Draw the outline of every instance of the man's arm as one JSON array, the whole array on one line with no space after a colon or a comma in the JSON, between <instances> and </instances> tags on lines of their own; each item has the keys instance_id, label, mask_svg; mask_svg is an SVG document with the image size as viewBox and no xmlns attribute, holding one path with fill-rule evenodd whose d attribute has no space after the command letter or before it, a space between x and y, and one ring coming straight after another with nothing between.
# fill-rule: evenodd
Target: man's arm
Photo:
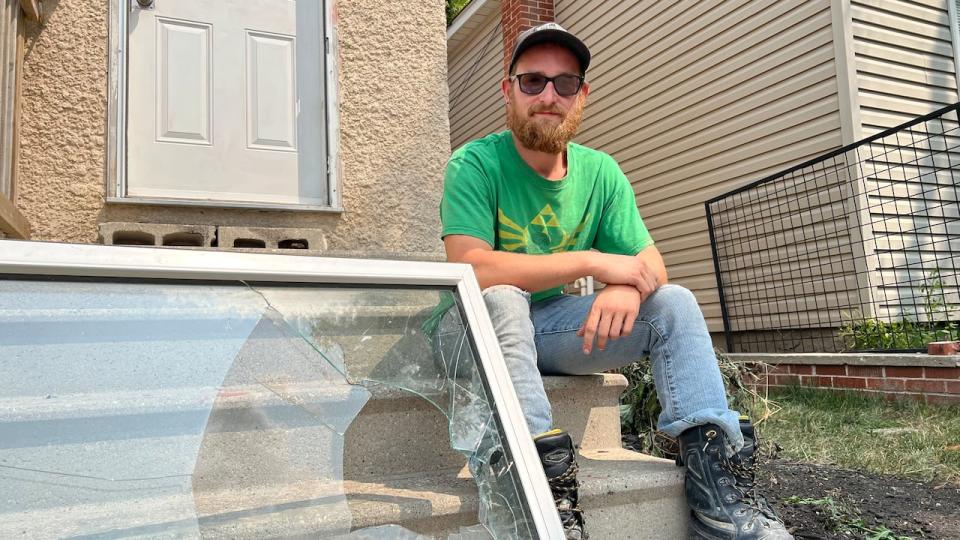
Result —
<instances>
[{"instance_id":1,"label":"man's arm","mask_svg":"<svg viewBox=\"0 0 960 540\"><path fill-rule=\"evenodd\" d=\"M609 339L614 340L631 334L641 303L658 287L667 283L667 274L662 257L656 247L650 245L635 256L649 267L656 277L656 285L650 292L646 293L635 288L616 284L608 285L597 294L585 321L577 335L584 337L583 346L583 354L590 354L593 349L595 339L599 350L604 350Z\"/></svg>"},{"instance_id":2,"label":"man's arm","mask_svg":"<svg viewBox=\"0 0 960 540\"><path fill-rule=\"evenodd\" d=\"M590 251L563 252L554 254L534 255L495 251L485 241L466 235L449 235L443 238L448 261L471 264L482 289L499 284L509 284L528 291L540 291L563 285L585 276L592 275L604 283L627 285L634 287L645 297L666 281L666 273L659 252L651 245L636 256L616 255Z\"/></svg>"},{"instance_id":3,"label":"man's arm","mask_svg":"<svg viewBox=\"0 0 960 540\"><path fill-rule=\"evenodd\" d=\"M650 245L639 252L636 257L649 267L656 277L656 282L658 287L668 282L668 276L662 256L658 249L654 245Z\"/></svg>"},{"instance_id":4,"label":"man's arm","mask_svg":"<svg viewBox=\"0 0 960 540\"><path fill-rule=\"evenodd\" d=\"M466 263L472 265L481 289L500 284L512 285L527 291L545 290L568 283L589 274L590 264L588 252L568 252L544 255L533 255L496 251L484 241L467 235L449 235L443 238L448 262Z\"/></svg>"}]
</instances>

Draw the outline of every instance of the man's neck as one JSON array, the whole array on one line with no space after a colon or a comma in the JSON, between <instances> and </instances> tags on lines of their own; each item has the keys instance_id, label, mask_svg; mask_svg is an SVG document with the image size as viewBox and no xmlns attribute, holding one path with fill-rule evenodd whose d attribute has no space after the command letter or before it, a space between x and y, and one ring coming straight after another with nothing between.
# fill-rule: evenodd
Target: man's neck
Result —
<instances>
[{"instance_id":1,"label":"man's neck","mask_svg":"<svg viewBox=\"0 0 960 540\"><path fill-rule=\"evenodd\" d=\"M541 152L524 147L511 133L516 150L524 161L536 172L548 180L560 180L566 177L567 171L567 167L566 152L554 154Z\"/></svg>"}]
</instances>

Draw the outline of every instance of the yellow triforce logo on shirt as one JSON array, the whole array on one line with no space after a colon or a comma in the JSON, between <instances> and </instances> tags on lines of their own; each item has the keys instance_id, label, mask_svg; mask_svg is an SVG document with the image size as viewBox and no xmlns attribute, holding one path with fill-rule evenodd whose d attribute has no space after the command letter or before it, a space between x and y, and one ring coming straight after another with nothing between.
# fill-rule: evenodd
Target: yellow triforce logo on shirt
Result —
<instances>
[{"instance_id":1,"label":"yellow triforce logo on shirt","mask_svg":"<svg viewBox=\"0 0 960 540\"><path fill-rule=\"evenodd\" d=\"M502 248L507 251L534 254L555 253L569 250L574 247L579 236L582 232L590 218L590 213L586 215L578 226L571 232L564 231L556 214L548 203L530 222L527 226L522 227L506 215L502 209L498 208L498 231Z\"/></svg>"}]
</instances>

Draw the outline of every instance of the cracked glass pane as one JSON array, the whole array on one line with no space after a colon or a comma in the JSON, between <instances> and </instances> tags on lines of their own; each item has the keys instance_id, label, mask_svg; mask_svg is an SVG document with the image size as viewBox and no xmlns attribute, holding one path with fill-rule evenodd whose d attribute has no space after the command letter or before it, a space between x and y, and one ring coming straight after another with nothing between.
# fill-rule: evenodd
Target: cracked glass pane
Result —
<instances>
[{"instance_id":1,"label":"cracked glass pane","mask_svg":"<svg viewBox=\"0 0 960 540\"><path fill-rule=\"evenodd\" d=\"M302 535L353 538L531 538L535 536L518 477L454 292L442 289L97 281L37 281L0 279L0 381L0 480L0 537L286 537Z\"/></svg>"}]
</instances>

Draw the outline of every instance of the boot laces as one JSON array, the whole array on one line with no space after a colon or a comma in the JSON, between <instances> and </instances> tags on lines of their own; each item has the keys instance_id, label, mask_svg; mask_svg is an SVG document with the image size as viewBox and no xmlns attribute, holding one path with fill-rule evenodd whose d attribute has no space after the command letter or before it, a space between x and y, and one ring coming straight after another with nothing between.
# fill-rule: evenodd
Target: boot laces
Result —
<instances>
[{"instance_id":1,"label":"boot laces","mask_svg":"<svg viewBox=\"0 0 960 540\"><path fill-rule=\"evenodd\" d=\"M759 491L759 487L756 482L757 460L754 455L747 459L738 454L728 457L721 451L722 458L720 462L721 467L731 474L734 478L734 488L740 496L740 502L746 506L753 514L751 520L760 516L779 521L778 516L764 496Z\"/></svg>"},{"instance_id":2,"label":"boot laces","mask_svg":"<svg viewBox=\"0 0 960 540\"><path fill-rule=\"evenodd\" d=\"M759 493L759 488L755 480L757 467L757 460L755 455L746 459L738 453L728 457L721 448L719 463L721 467L732 475L734 479L734 485L732 486L739 496L739 501L751 512L750 521L762 516L778 522L779 518L764 496ZM712 441L713 437L707 440Z\"/></svg>"},{"instance_id":3,"label":"boot laces","mask_svg":"<svg viewBox=\"0 0 960 540\"><path fill-rule=\"evenodd\" d=\"M558 509L564 529L568 529L574 526L582 527L582 511L578 505L578 483L576 478L579 467L575 460L564 473L553 478L548 478L548 483Z\"/></svg>"}]
</instances>

